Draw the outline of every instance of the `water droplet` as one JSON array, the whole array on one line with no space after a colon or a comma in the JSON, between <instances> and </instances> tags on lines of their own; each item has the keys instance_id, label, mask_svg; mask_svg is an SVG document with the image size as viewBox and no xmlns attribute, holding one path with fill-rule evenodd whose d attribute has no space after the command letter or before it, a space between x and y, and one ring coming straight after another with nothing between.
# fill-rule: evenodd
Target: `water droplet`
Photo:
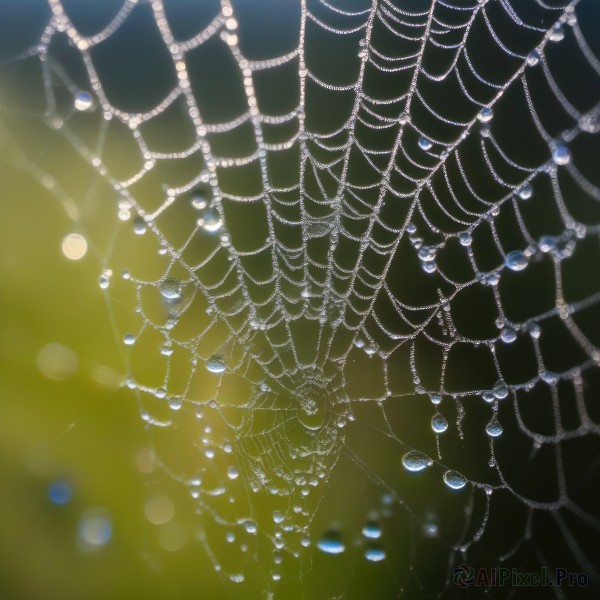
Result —
<instances>
[{"instance_id":1,"label":"water droplet","mask_svg":"<svg viewBox=\"0 0 600 600\"><path fill-rule=\"evenodd\" d=\"M130 333L124 335L123 341L125 345L132 345L135 343L136 339L134 335Z\"/></svg>"},{"instance_id":2,"label":"water droplet","mask_svg":"<svg viewBox=\"0 0 600 600\"><path fill-rule=\"evenodd\" d=\"M538 246L541 252L546 253L550 252L557 248L557 241L555 237L550 235L544 235L539 238L538 242Z\"/></svg>"},{"instance_id":3,"label":"water droplet","mask_svg":"<svg viewBox=\"0 0 600 600\"><path fill-rule=\"evenodd\" d=\"M206 231L210 233L218 232L223 226L223 221L219 213L216 209L211 207L207 209L203 214L202 218L198 220L198 225L202 227Z\"/></svg>"},{"instance_id":4,"label":"water droplet","mask_svg":"<svg viewBox=\"0 0 600 600\"><path fill-rule=\"evenodd\" d=\"M560 166L565 165L569 163L571 159L571 153L569 148L562 144L557 145L552 154L552 158L555 164Z\"/></svg>"},{"instance_id":5,"label":"water droplet","mask_svg":"<svg viewBox=\"0 0 600 600\"><path fill-rule=\"evenodd\" d=\"M501 340L505 343L511 343L515 341L517 337L517 334L515 330L510 327L506 327L502 329L500 336Z\"/></svg>"},{"instance_id":6,"label":"water droplet","mask_svg":"<svg viewBox=\"0 0 600 600\"><path fill-rule=\"evenodd\" d=\"M157 398L162 399L166 397L166 389L161 387L156 390L155 395Z\"/></svg>"},{"instance_id":7,"label":"water droplet","mask_svg":"<svg viewBox=\"0 0 600 600\"><path fill-rule=\"evenodd\" d=\"M463 232L459 234L459 242L462 246L467 247L471 246L472 242L472 237L470 233L466 232Z\"/></svg>"},{"instance_id":8,"label":"water droplet","mask_svg":"<svg viewBox=\"0 0 600 600\"><path fill-rule=\"evenodd\" d=\"M491 437L497 437L503 434L503 430L502 426L495 416L486 426L486 433Z\"/></svg>"},{"instance_id":9,"label":"water droplet","mask_svg":"<svg viewBox=\"0 0 600 600\"><path fill-rule=\"evenodd\" d=\"M413 450L409 452L402 457L402 463L405 469L411 472L417 472L421 471L434 464L431 458L425 454L421 452Z\"/></svg>"},{"instance_id":10,"label":"water droplet","mask_svg":"<svg viewBox=\"0 0 600 600\"><path fill-rule=\"evenodd\" d=\"M257 530L257 526L255 522L251 520L247 520L243 522L244 529L249 533L252 534L256 534Z\"/></svg>"},{"instance_id":11,"label":"water droplet","mask_svg":"<svg viewBox=\"0 0 600 600\"><path fill-rule=\"evenodd\" d=\"M365 557L368 561L373 562L380 562L386 559L386 555L383 549L377 546L369 546L365 551Z\"/></svg>"},{"instance_id":12,"label":"water droplet","mask_svg":"<svg viewBox=\"0 0 600 600\"><path fill-rule=\"evenodd\" d=\"M533 194L533 188L531 184L526 184L526 185L520 188L517 192L517 194L521 200L527 200L531 198Z\"/></svg>"},{"instance_id":13,"label":"water droplet","mask_svg":"<svg viewBox=\"0 0 600 600\"><path fill-rule=\"evenodd\" d=\"M540 60L540 55L537 49L532 50L527 56L526 61L528 66L534 66L538 64Z\"/></svg>"},{"instance_id":14,"label":"water droplet","mask_svg":"<svg viewBox=\"0 0 600 600\"><path fill-rule=\"evenodd\" d=\"M595 114L587 114L582 116L579 122L579 126L582 131L589 133L595 133L598 131L599 123L598 116Z\"/></svg>"},{"instance_id":15,"label":"water droplet","mask_svg":"<svg viewBox=\"0 0 600 600\"><path fill-rule=\"evenodd\" d=\"M133 224L133 229L135 234L137 235L141 235L145 234L147 230L147 226L145 221L141 216L140 218L139 216L134 219Z\"/></svg>"},{"instance_id":16,"label":"water droplet","mask_svg":"<svg viewBox=\"0 0 600 600\"><path fill-rule=\"evenodd\" d=\"M431 423L432 430L436 433L442 433L446 431L448 427L448 423L444 415L440 413L437 413L432 416Z\"/></svg>"},{"instance_id":17,"label":"water droplet","mask_svg":"<svg viewBox=\"0 0 600 600\"><path fill-rule=\"evenodd\" d=\"M98 283L101 289L106 289L109 287L110 283L110 278L112 274L112 271L105 271L99 276Z\"/></svg>"},{"instance_id":18,"label":"water droplet","mask_svg":"<svg viewBox=\"0 0 600 600\"><path fill-rule=\"evenodd\" d=\"M175 279L171 278L166 278L160 285L160 293L166 300L171 302L175 302L181 299L182 295L182 289L181 282Z\"/></svg>"},{"instance_id":19,"label":"water droplet","mask_svg":"<svg viewBox=\"0 0 600 600\"><path fill-rule=\"evenodd\" d=\"M422 262L422 270L429 274L433 273L437 270L437 266L435 262Z\"/></svg>"},{"instance_id":20,"label":"water droplet","mask_svg":"<svg viewBox=\"0 0 600 600\"><path fill-rule=\"evenodd\" d=\"M357 337L354 341L354 346L359 349L364 347L365 345L365 341L363 338L359 337Z\"/></svg>"},{"instance_id":21,"label":"water droplet","mask_svg":"<svg viewBox=\"0 0 600 600\"><path fill-rule=\"evenodd\" d=\"M345 546L342 541L340 536L338 532L332 531L328 531L322 537L317 544L317 546L321 551L325 553L334 555L343 553L345 550Z\"/></svg>"},{"instance_id":22,"label":"water droplet","mask_svg":"<svg viewBox=\"0 0 600 600\"><path fill-rule=\"evenodd\" d=\"M161 348L160 347L160 351L161 355L166 356L171 356L173 353L173 347L172 347L170 342L165 342Z\"/></svg>"},{"instance_id":23,"label":"water droplet","mask_svg":"<svg viewBox=\"0 0 600 600\"><path fill-rule=\"evenodd\" d=\"M191 206L197 210L202 210L206 208L208 203L207 198L203 195L199 193L194 193L191 198Z\"/></svg>"},{"instance_id":24,"label":"water droplet","mask_svg":"<svg viewBox=\"0 0 600 600\"><path fill-rule=\"evenodd\" d=\"M68 504L72 497L72 489L70 485L66 482L62 480L53 481L48 490L48 495L51 502L57 505L64 505Z\"/></svg>"},{"instance_id":25,"label":"water droplet","mask_svg":"<svg viewBox=\"0 0 600 600\"><path fill-rule=\"evenodd\" d=\"M449 488L457 490L462 488L466 485L467 481L465 477L460 473L453 470L449 470L444 473L443 478L444 482Z\"/></svg>"},{"instance_id":26,"label":"water droplet","mask_svg":"<svg viewBox=\"0 0 600 600\"><path fill-rule=\"evenodd\" d=\"M422 137L418 140L418 144L421 149L425 151L430 151L433 146L432 142L427 138L426 137Z\"/></svg>"},{"instance_id":27,"label":"water droplet","mask_svg":"<svg viewBox=\"0 0 600 600\"><path fill-rule=\"evenodd\" d=\"M536 323L532 323L528 328L529 333L534 339L538 339L539 338L541 334L541 330L540 326Z\"/></svg>"},{"instance_id":28,"label":"water droplet","mask_svg":"<svg viewBox=\"0 0 600 600\"><path fill-rule=\"evenodd\" d=\"M382 530L380 526L377 522L373 521L368 521L364 526L362 530L363 536L372 539L376 539L380 538L382 534Z\"/></svg>"},{"instance_id":29,"label":"water droplet","mask_svg":"<svg viewBox=\"0 0 600 600\"><path fill-rule=\"evenodd\" d=\"M494 402L495 398L494 394L490 391L484 391L482 394L482 398L485 402L489 403Z\"/></svg>"},{"instance_id":30,"label":"water droplet","mask_svg":"<svg viewBox=\"0 0 600 600\"><path fill-rule=\"evenodd\" d=\"M224 372L226 368L225 362L223 356L219 354L215 354L215 355L210 356L206 363L206 369L210 372L215 374L219 374Z\"/></svg>"},{"instance_id":31,"label":"water droplet","mask_svg":"<svg viewBox=\"0 0 600 600\"><path fill-rule=\"evenodd\" d=\"M427 246L424 246L419 249L417 254L420 260L426 262L430 262L435 260L436 256L436 248Z\"/></svg>"},{"instance_id":32,"label":"water droplet","mask_svg":"<svg viewBox=\"0 0 600 600\"><path fill-rule=\"evenodd\" d=\"M493 387L492 392L495 398L500 400L506 398L509 392L508 388L503 381L499 380Z\"/></svg>"},{"instance_id":33,"label":"water droplet","mask_svg":"<svg viewBox=\"0 0 600 600\"><path fill-rule=\"evenodd\" d=\"M556 42L562 41L564 38L564 30L562 24L556 23L552 28L548 39L551 41Z\"/></svg>"},{"instance_id":34,"label":"water droplet","mask_svg":"<svg viewBox=\"0 0 600 600\"><path fill-rule=\"evenodd\" d=\"M487 107L483 107L479 112L477 116L477 117L480 122L486 123L492 120L493 116L493 111L491 108Z\"/></svg>"},{"instance_id":35,"label":"water droplet","mask_svg":"<svg viewBox=\"0 0 600 600\"><path fill-rule=\"evenodd\" d=\"M438 534L438 525L435 523L427 523L424 527L424 531L426 536L432 538L437 536Z\"/></svg>"},{"instance_id":36,"label":"water droplet","mask_svg":"<svg viewBox=\"0 0 600 600\"><path fill-rule=\"evenodd\" d=\"M230 480L234 480L238 478L239 474L239 472L237 468L232 466L228 468L228 477Z\"/></svg>"},{"instance_id":37,"label":"water droplet","mask_svg":"<svg viewBox=\"0 0 600 600\"><path fill-rule=\"evenodd\" d=\"M176 411L180 410L182 408L183 402L182 398L174 397L173 397L169 399L168 404L171 410Z\"/></svg>"},{"instance_id":38,"label":"water droplet","mask_svg":"<svg viewBox=\"0 0 600 600\"><path fill-rule=\"evenodd\" d=\"M374 356L377 352L377 348L374 344L370 343L371 344L366 345L364 349L365 353L370 357Z\"/></svg>"},{"instance_id":39,"label":"water droplet","mask_svg":"<svg viewBox=\"0 0 600 600\"><path fill-rule=\"evenodd\" d=\"M438 394L432 394L430 398L431 402L435 405L439 405L442 401L442 396Z\"/></svg>"},{"instance_id":40,"label":"water droplet","mask_svg":"<svg viewBox=\"0 0 600 600\"><path fill-rule=\"evenodd\" d=\"M518 250L515 250L510 252L506 255L505 262L506 267L513 271L522 271L527 267L529 259L523 252Z\"/></svg>"},{"instance_id":41,"label":"water droplet","mask_svg":"<svg viewBox=\"0 0 600 600\"><path fill-rule=\"evenodd\" d=\"M79 111L87 111L91 109L93 105L93 98L90 92L84 90L80 90L75 94L74 101L74 108Z\"/></svg>"}]
</instances>

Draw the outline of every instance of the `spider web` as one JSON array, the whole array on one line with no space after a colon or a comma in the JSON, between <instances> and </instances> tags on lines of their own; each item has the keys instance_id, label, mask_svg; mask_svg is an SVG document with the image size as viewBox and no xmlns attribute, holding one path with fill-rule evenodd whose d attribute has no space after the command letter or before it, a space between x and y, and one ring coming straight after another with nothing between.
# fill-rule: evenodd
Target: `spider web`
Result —
<instances>
[{"instance_id":1,"label":"spider web","mask_svg":"<svg viewBox=\"0 0 600 600\"><path fill-rule=\"evenodd\" d=\"M422 1L260 3L251 9L243 3L111 2L82 10L73 2L50 0L31 15L24 35L2 51L5 158L37 178L58 200L103 265L99 277L128 364L125 383L136 397L158 464L171 480L186 487L198 519L194 532L229 595L249 584L267 592L352 597L376 588L382 595L455 595L451 569L458 564L531 570L560 567L587 574L597 588L597 495L589 485L597 476L599 330L598 234L600 189L597 175L600 62L593 42L599 14L593 2ZM22 141L26 126L33 141Z\"/></svg>"}]
</instances>

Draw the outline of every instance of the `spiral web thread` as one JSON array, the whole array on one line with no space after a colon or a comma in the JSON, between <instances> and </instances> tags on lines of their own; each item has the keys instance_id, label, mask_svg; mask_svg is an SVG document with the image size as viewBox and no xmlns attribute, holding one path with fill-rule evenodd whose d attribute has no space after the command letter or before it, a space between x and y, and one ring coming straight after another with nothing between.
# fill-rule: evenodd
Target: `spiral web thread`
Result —
<instances>
[{"instance_id":1,"label":"spiral web thread","mask_svg":"<svg viewBox=\"0 0 600 600\"><path fill-rule=\"evenodd\" d=\"M4 65L39 63L46 101L40 120L74 149L109 203L118 225L105 248L96 250L105 268L99 280L109 300L115 276L111 269L118 232L134 230L157 243L161 275L145 278L132 269L122 275L135 290L141 327L125 337L129 359L127 385L137 393L141 415L156 444L157 459L168 474L188 487L203 525L197 532L222 579L241 583L256 564L273 563L265 586L276 585L282 561L306 560L304 546L317 543L310 525L340 456L351 462L384 496L385 510L404 510L425 534L437 535L428 520L404 500L401 491L346 442L354 427L375 428L410 470L424 470L451 488L471 487L462 533L444 541L451 566L483 540L496 496L512 496L528 514L520 541L495 559L498 565L509 559L530 535L534 514L549 514L580 567L595 577L595 565L575 533L583 526L599 531L598 517L571 497L562 446L599 433L587 391L600 361L598 338L591 323L600 300L596 263L600 191L588 163L598 126L600 63L589 45L577 15L591 2L549 3L536 0L526 9L516 0L406 2L378 0L347 10L339 3L302 0L296 48L282 56L258 60L245 57L234 4L224 0L201 31L185 41L172 34L167 3L126 1L104 30L87 37L80 33L59 0L48 0L51 12L38 44ZM151 16L168 54L175 83L162 102L143 112L127 112L111 102L94 63L94 48L106 43L141 10ZM205 121L189 58L198 48L217 43L235 67L243 110L226 122ZM549 448L556 487L552 497L542 500L512 484L496 451L512 435L529 443L529 455L516 470L526 478L535 456ZM256 80L265 72L292 67L299 87L294 108L276 115L262 109ZM87 198L73 197L58 177L24 152L11 159L38 178L60 201L71 219L87 234L95 225L85 222ZM146 127L180 105L193 138L177 151L158 151L146 138ZM126 178L112 173L105 139L117 125L133 143L139 164ZM192 427L202 430L190 436L195 458L189 469L170 465L160 452L160 436ZM454 430L456 446L473 437L484 445L486 474L446 457L444 439ZM395 417L409 399L427 412L422 447L403 438ZM53 44L64 37L80 58L86 80L76 82L53 53ZM255 145L244 153L219 154L213 140L247 128ZM152 175L158 167L192 159L198 167L180 183ZM546 308L514 301L533 292L526 285L544 268ZM567 63L589 81L587 97L577 97L559 71ZM160 346L152 375L137 373L131 353ZM514 378L508 358L516 346L529 357L529 371ZM260 209L241 242L234 221L247 207ZM323 92L339 104L323 127L318 99ZM332 54L310 59L312 38L324 35ZM246 397L231 403L227 380L247 382ZM550 345L560 343L572 349L557 368ZM546 429L528 417L532 405L552 418ZM214 538L231 536L230 558L219 555ZM468 416L477 404L487 412L475 430ZM510 113L516 105L528 116L527 131ZM278 508L265 518L259 507L265 496ZM78 130L91 125L99 134L92 144ZM371 382L370 392L355 383L360 369ZM468 376L473 362L491 376ZM589 282L582 291L573 285L573 273ZM230 183L244 176L249 183L241 191ZM335 60L345 63L347 80L336 71ZM468 373L463 379L448 376L458 366ZM59 95L66 91L72 105L65 110ZM577 417L567 423L565 403Z\"/></svg>"}]
</instances>

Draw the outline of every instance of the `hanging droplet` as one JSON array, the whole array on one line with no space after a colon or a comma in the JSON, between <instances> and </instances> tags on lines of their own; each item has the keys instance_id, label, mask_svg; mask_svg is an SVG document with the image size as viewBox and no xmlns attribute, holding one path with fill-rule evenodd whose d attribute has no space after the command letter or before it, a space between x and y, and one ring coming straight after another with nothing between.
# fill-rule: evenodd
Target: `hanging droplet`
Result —
<instances>
[{"instance_id":1,"label":"hanging droplet","mask_svg":"<svg viewBox=\"0 0 600 600\"><path fill-rule=\"evenodd\" d=\"M548 39L551 41L556 42L562 41L564 38L564 30L562 24L556 23L552 28Z\"/></svg>"},{"instance_id":2,"label":"hanging droplet","mask_svg":"<svg viewBox=\"0 0 600 600\"><path fill-rule=\"evenodd\" d=\"M503 430L502 426L495 416L486 426L486 432L488 436L493 437L497 437L503 434Z\"/></svg>"},{"instance_id":3,"label":"hanging droplet","mask_svg":"<svg viewBox=\"0 0 600 600\"><path fill-rule=\"evenodd\" d=\"M223 356L219 354L215 354L215 355L210 356L206 363L206 369L210 372L215 374L219 374L224 372L226 368L225 362Z\"/></svg>"},{"instance_id":4,"label":"hanging droplet","mask_svg":"<svg viewBox=\"0 0 600 600\"><path fill-rule=\"evenodd\" d=\"M223 225L223 221L219 213L216 209L211 207L207 209L203 214L202 218L198 220L198 225L202 227L206 231L210 233L214 233L219 231Z\"/></svg>"},{"instance_id":5,"label":"hanging droplet","mask_svg":"<svg viewBox=\"0 0 600 600\"><path fill-rule=\"evenodd\" d=\"M538 247L541 252L546 253L550 252L556 249L558 244L556 238L550 235L544 235L539 238L538 243Z\"/></svg>"},{"instance_id":6,"label":"hanging droplet","mask_svg":"<svg viewBox=\"0 0 600 600\"><path fill-rule=\"evenodd\" d=\"M527 267L529 259L523 252L518 250L515 250L510 252L506 255L505 262L506 267L513 271L522 271Z\"/></svg>"},{"instance_id":7,"label":"hanging droplet","mask_svg":"<svg viewBox=\"0 0 600 600\"><path fill-rule=\"evenodd\" d=\"M433 460L428 456L421 452L413 450L409 452L402 457L402 463L404 467L407 471L414 472L419 472L425 469L433 464Z\"/></svg>"},{"instance_id":8,"label":"hanging droplet","mask_svg":"<svg viewBox=\"0 0 600 600\"><path fill-rule=\"evenodd\" d=\"M522 200L526 200L531 198L533 194L533 188L531 184L526 184L526 185L520 188L517 193L520 199Z\"/></svg>"},{"instance_id":9,"label":"hanging droplet","mask_svg":"<svg viewBox=\"0 0 600 600\"><path fill-rule=\"evenodd\" d=\"M571 153L569 148L562 144L557 145L552 154L552 158L555 164L560 166L565 165L569 163L571 159Z\"/></svg>"},{"instance_id":10,"label":"hanging droplet","mask_svg":"<svg viewBox=\"0 0 600 600\"><path fill-rule=\"evenodd\" d=\"M511 343L515 341L517 337L516 331L510 327L506 327L502 329L500 336L501 340L505 343Z\"/></svg>"},{"instance_id":11,"label":"hanging droplet","mask_svg":"<svg viewBox=\"0 0 600 600\"><path fill-rule=\"evenodd\" d=\"M423 271L429 274L433 273L437 270L437 266L435 262L422 262L422 267Z\"/></svg>"},{"instance_id":12,"label":"hanging droplet","mask_svg":"<svg viewBox=\"0 0 600 600\"><path fill-rule=\"evenodd\" d=\"M228 468L228 477L230 480L234 480L238 478L239 474L239 472L237 468L232 466Z\"/></svg>"},{"instance_id":13,"label":"hanging droplet","mask_svg":"<svg viewBox=\"0 0 600 600\"><path fill-rule=\"evenodd\" d=\"M493 402L496 399L494 395L491 391L484 391L482 394L482 398L485 402L489 403Z\"/></svg>"},{"instance_id":14,"label":"hanging droplet","mask_svg":"<svg viewBox=\"0 0 600 600\"><path fill-rule=\"evenodd\" d=\"M528 331L532 338L537 339L540 337L541 333L541 328L537 323L533 323L528 326Z\"/></svg>"},{"instance_id":15,"label":"hanging droplet","mask_svg":"<svg viewBox=\"0 0 600 600\"><path fill-rule=\"evenodd\" d=\"M493 116L493 111L491 108L487 107L483 107L479 112L477 116L477 117L480 122L486 123L492 120Z\"/></svg>"},{"instance_id":16,"label":"hanging droplet","mask_svg":"<svg viewBox=\"0 0 600 600\"><path fill-rule=\"evenodd\" d=\"M334 555L343 553L345 550L345 546L342 541L339 533L335 531L328 531L322 537L317 544L317 546L321 551L325 553Z\"/></svg>"},{"instance_id":17,"label":"hanging droplet","mask_svg":"<svg viewBox=\"0 0 600 600\"><path fill-rule=\"evenodd\" d=\"M432 416L431 423L432 430L436 433L441 433L445 432L448 428L448 423L444 415L440 413L437 413Z\"/></svg>"},{"instance_id":18,"label":"hanging droplet","mask_svg":"<svg viewBox=\"0 0 600 600\"><path fill-rule=\"evenodd\" d=\"M245 529L248 533L253 534L253 535L257 533L257 526L255 522L251 520L247 520L243 522L243 524Z\"/></svg>"},{"instance_id":19,"label":"hanging droplet","mask_svg":"<svg viewBox=\"0 0 600 600\"><path fill-rule=\"evenodd\" d=\"M459 242L462 246L467 247L471 246L472 242L472 237L470 233L468 232L461 232L459 235Z\"/></svg>"},{"instance_id":20,"label":"hanging droplet","mask_svg":"<svg viewBox=\"0 0 600 600\"><path fill-rule=\"evenodd\" d=\"M191 206L197 210L202 210L206 208L208 204L207 198L199 192L197 192L192 195L191 200Z\"/></svg>"},{"instance_id":21,"label":"hanging droplet","mask_svg":"<svg viewBox=\"0 0 600 600\"><path fill-rule=\"evenodd\" d=\"M165 342L161 347L160 350L161 355L166 356L171 356L173 353L173 348L170 341Z\"/></svg>"},{"instance_id":22,"label":"hanging droplet","mask_svg":"<svg viewBox=\"0 0 600 600\"><path fill-rule=\"evenodd\" d=\"M98 282L101 289L106 289L109 287L110 283L110 278L112 274L112 270L106 270L102 272L102 273L99 277Z\"/></svg>"},{"instance_id":23,"label":"hanging droplet","mask_svg":"<svg viewBox=\"0 0 600 600\"><path fill-rule=\"evenodd\" d=\"M364 347L364 352L370 357L374 356L377 352L377 348L374 344L370 343Z\"/></svg>"},{"instance_id":24,"label":"hanging droplet","mask_svg":"<svg viewBox=\"0 0 600 600\"><path fill-rule=\"evenodd\" d=\"M382 535L382 530L380 526L377 522L373 521L368 521L364 526L362 530L363 536L372 539L379 539Z\"/></svg>"},{"instance_id":25,"label":"hanging droplet","mask_svg":"<svg viewBox=\"0 0 600 600\"><path fill-rule=\"evenodd\" d=\"M582 131L589 133L597 133L598 129L600 123L597 115L592 113L593 114L587 114L582 116L579 121L579 126Z\"/></svg>"},{"instance_id":26,"label":"hanging droplet","mask_svg":"<svg viewBox=\"0 0 600 600\"><path fill-rule=\"evenodd\" d=\"M133 224L133 229L135 234L137 235L141 235L145 234L147 230L147 226L146 223L142 217L139 216L134 219Z\"/></svg>"},{"instance_id":27,"label":"hanging droplet","mask_svg":"<svg viewBox=\"0 0 600 600\"><path fill-rule=\"evenodd\" d=\"M174 397L173 397L169 399L168 404L170 409L174 411L178 411L182 408L183 402L182 398Z\"/></svg>"},{"instance_id":28,"label":"hanging droplet","mask_svg":"<svg viewBox=\"0 0 600 600\"><path fill-rule=\"evenodd\" d=\"M365 557L368 561L373 562L380 562L386 559L386 555L383 549L378 546L369 546L365 551Z\"/></svg>"},{"instance_id":29,"label":"hanging droplet","mask_svg":"<svg viewBox=\"0 0 600 600\"><path fill-rule=\"evenodd\" d=\"M432 142L427 138L426 137L422 137L418 139L418 144L421 149L425 151L430 151L433 146Z\"/></svg>"},{"instance_id":30,"label":"hanging droplet","mask_svg":"<svg viewBox=\"0 0 600 600\"><path fill-rule=\"evenodd\" d=\"M493 387L492 392L495 398L500 400L506 398L509 392L508 388L503 381L499 380Z\"/></svg>"},{"instance_id":31,"label":"hanging droplet","mask_svg":"<svg viewBox=\"0 0 600 600\"><path fill-rule=\"evenodd\" d=\"M175 279L171 278L166 278L160 285L160 293L166 300L171 302L175 302L181 299L182 295L182 289L181 282Z\"/></svg>"},{"instance_id":32,"label":"hanging droplet","mask_svg":"<svg viewBox=\"0 0 600 600\"><path fill-rule=\"evenodd\" d=\"M80 90L75 94L74 101L74 108L79 111L87 111L91 109L93 105L93 98L90 92L84 90Z\"/></svg>"},{"instance_id":33,"label":"hanging droplet","mask_svg":"<svg viewBox=\"0 0 600 600\"><path fill-rule=\"evenodd\" d=\"M427 537L432 538L437 536L438 534L438 525L435 523L430 522L432 523L426 523L424 527L424 532Z\"/></svg>"},{"instance_id":34,"label":"hanging droplet","mask_svg":"<svg viewBox=\"0 0 600 600\"><path fill-rule=\"evenodd\" d=\"M443 475L443 480L446 485L450 488L456 490L461 489L467 484L467 479L460 473L456 471L452 470L447 470Z\"/></svg>"},{"instance_id":35,"label":"hanging droplet","mask_svg":"<svg viewBox=\"0 0 600 600\"><path fill-rule=\"evenodd\" d=\"M436 254L436 248L427 246L424 246L419 249L417 254L419 259L425 262L430 262L435 260Z\"/></svg>"},{"instance_id":36,"label":"hanging droplet","mask_svg":"<svg viewBox=\"0 0 600 600\"><path fill-rule=\"evenodd\" d=\"M527 56L526 61L528 66L534 66L538 64L540 60L540 55L537 49L532 50Z\"/></svg>"},{"instance_id":37,"label":"hanging droplet","mask_svg":"<svg viewBox=\"0 0 600 600\"><path fill-rule=\"evenodd\" d=\"M130 346L134 344L136 340L135 336L133 334L129 333L125 334L123 340L124 344Z\"/></svg>"}]
</instances>

